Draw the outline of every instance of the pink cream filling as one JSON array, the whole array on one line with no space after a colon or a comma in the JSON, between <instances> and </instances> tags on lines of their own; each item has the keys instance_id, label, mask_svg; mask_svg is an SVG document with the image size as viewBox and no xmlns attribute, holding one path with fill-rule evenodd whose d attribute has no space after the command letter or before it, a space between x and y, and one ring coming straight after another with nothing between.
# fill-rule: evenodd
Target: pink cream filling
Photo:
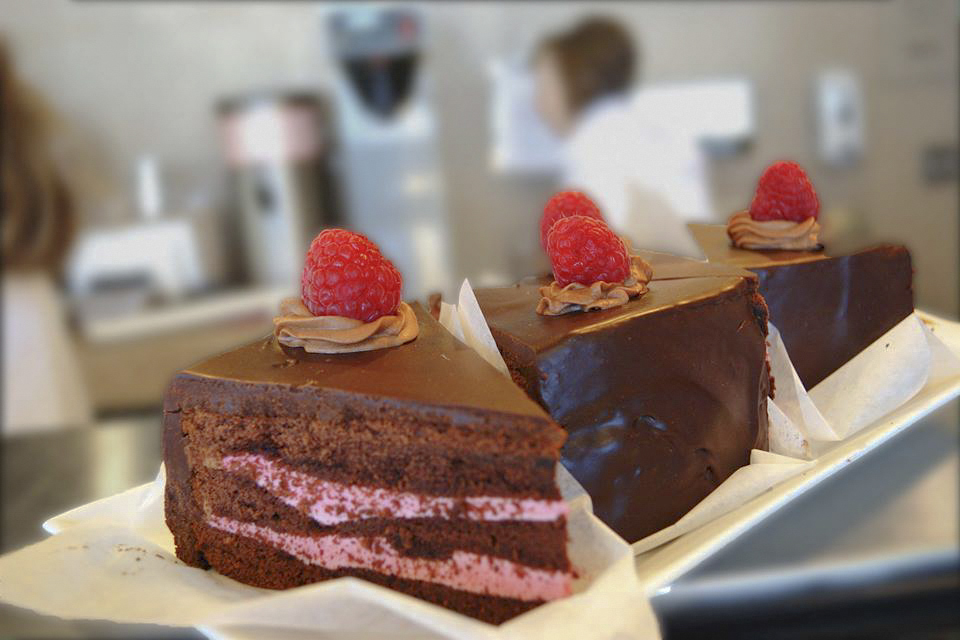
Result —
<instances>
[{"instance_id":1,"label":"pink cream filling","mask_svg":"<svg viewBox=\"0 0 960 640\"><path fill-rule=\"evenodd\" d=\"M334 525L354 520L373 518L403 519L410 518L463 518L479 521L553 521L568 514L567 504L561 500L522 499L490 496L451 497L426 495L380 488L343 484L320 479L258 454L226 455L222 460L223 469L234 472L245 472L252 475L257 485L266 490L286 504L305 512L321 525Z\"/></svg>"},{"instance_id":2,"label":"pink cream filling","mask_svg":"<svg viewBox=\"0 0 960 640\"><path fill-rule=\"evenodd\" d=\"M462 551L454 551L449 558L441 560L407 557L401 555L384 537L360 538L337 535L309 536L278 532L269 528L220 516L213 515L207 520L211 526L229 533L254 539L284 551L302 562L333 570L349 568L370 570L404 579L434 583L468 592L527 601L552 600L570 595L572 580L570 573L527 567L504 559Z\"/></svg>"}]
</instances>

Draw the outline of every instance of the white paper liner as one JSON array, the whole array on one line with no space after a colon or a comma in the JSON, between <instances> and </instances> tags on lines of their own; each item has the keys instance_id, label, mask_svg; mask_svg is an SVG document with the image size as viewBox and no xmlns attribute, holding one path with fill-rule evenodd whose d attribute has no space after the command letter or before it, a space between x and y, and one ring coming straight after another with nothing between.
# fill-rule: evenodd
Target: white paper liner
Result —
<instances>
[{"instance_id":1,"label":"white paper liner","mask_svg":"<svg viewBox=\"0 0 960 640\"><path fill-rule=\"evenodd\" d=\"M457 305L442 302L439 319L440 323L457 338L472 348L488 362L506 376L510 376L509 371L495 342L469 281L465 279L462 284Z\"/></svg>"}]
</instances>

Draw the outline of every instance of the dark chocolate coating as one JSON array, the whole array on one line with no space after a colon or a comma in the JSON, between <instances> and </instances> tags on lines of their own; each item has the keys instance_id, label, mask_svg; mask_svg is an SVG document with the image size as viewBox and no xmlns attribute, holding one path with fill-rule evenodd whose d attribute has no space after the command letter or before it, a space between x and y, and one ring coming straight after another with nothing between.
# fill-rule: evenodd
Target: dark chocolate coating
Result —
<instances>
[{"instance_id":1,"label":"dark chocolate coating","mask_svg":"<svg viewBox=\"0 0 960 640\"><path fill-rule=\"evenodd\" d=\"M731 247L725 227L718 225L691 225L692 232L711 263L740 266L758 274L760 291L767 303L772 324L778 329L800 379L808 390L816 385L914 311L911 256L904 246L884 244L833 257L822 251L752 251Z\"/></svg>"},{"instance_id":2,"label":"dark chocolate coating","mask_svg":"<svg viewBox=\"0 0 960 640\"><path fill-rule=\"evenodd\" d=\"M339 411L345 399L356 405L368 402L400 409L420 410L425 406L446 416L461 416L461 420L482 420L491 413L523 418L544 425L544 429L555 429L547 416L470 348L457 340L422 308L418 302L413 307L420 326L420 336L407 344L373 351L339 354L308 354L297 348L302 358L281 350L272 336L227 352L190 367L176 375L172 389L189 402L195 389L196 396L205 406L227 414L280 415L304 415L323 418L318 412ZM218 394L210 393L217 386Z\"/></svg>"},{"instance_id":3,"label":"dark chocolate coating","mask_svg":"<svg viewBox=\"0 0 960 640\"><path fill-rule=\"evenodd\" d=\"M618 308L550 317L535 314L539 287L548 280L528 280L509 288L479 290L476 294L496 340L518 382L569 432L562 462L590 493L596 514L630 543L675 522L738 468L748 463L751 448L766 446L766 405L770 382L766 358L766 311L753 274L737 268L712 265L650 252L640 252L653 266L654 276L647 294Z\"/></svg>"}]
</instances>

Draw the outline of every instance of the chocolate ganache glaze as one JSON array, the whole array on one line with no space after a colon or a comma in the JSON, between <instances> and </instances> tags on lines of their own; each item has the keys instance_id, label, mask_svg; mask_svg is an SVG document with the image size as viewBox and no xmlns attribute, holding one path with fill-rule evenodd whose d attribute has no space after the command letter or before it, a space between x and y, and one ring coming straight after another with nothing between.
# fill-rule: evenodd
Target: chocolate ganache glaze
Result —
<instances>
[{"instance_id":1,"label":"chocolate ganache glaze","mask_svg":"<svg viewBox=\"0 0 960 640\"><path fill-rule=\"evenodd\" d=\"M914 311L911 255L904 246L885 244L846 251L840 246L821 251L747 250L731 246L724 226L691 224L690 229L711 264L743 267L757 274L760 290L769 308L771 321L779 331L796 370L806 388L812 388Z\"/></svg>"},{"instance_id":2,"label":"chocolate ganache glaze","mask_svg":"<svg viewBox=\"0 0 960 640\"><path fill-rule=\"evenodd\" d=\"M424 405L453 420L487 420L498 413L528 418L535 433L552 434L550 422L537 407L518 394L503 377L492 375L490 368L472 349L459 342L419 305L411 305L422 331L417 339L398 348L340 354L306 354L300 349L280 347L272 335L250 344L207 360L183 371L173 381L167 400L182 406L201 402L211 410L240 416L283 415L307 416L318 419L338 419L344 413L343 400L349 399L355 419L368 410L376 412L388 406L395 410L417 410Z\"/></svg>"},{"instance_id":3,"label":"chocolate ganache glaze","mask_svg":"<svg viewBox=\"0 0 960 640\"><path fill-rule=\"evenodd\" d=\"M652 252L637 252L652 265L653 275L646 294L614 309L546 317L534 312L546 278L529 278L512 287L477 290L477 297L496 341L516 382L569 432L562 462L592 496L595 514L631 543L676 521L741 466L748 463L751 448L766 448L767 430L766 404L771 385L766 357L766 306L757 292L757 276L736 267L704 263Z\"/></svg>"}]
</instances>

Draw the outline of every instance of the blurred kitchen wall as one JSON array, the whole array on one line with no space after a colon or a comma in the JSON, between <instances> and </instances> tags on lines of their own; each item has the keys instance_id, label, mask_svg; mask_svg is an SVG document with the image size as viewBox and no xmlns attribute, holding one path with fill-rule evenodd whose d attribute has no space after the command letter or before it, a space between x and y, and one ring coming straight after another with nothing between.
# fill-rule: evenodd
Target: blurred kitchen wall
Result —
<instances>
[{"instance_id":1,"label":"blurred kitchen wall","mask_svg":"<svg viewBox=\"0 0 960 640\"><path fill-rule=\"evenodd\" d=\"M72 127L85 161L95 165L87 170L105 181L97 195L108 195L86 203L85 214L98 223L128 216L123 194L132 186L135 161L140 154L151 153L161 159L173 189L204 190L219 185L223 164L216 127L214 105L225 96L247 93L253 89L323 86L330 74L326 42L314 4L114 2L82 3L65 0L22 1L4 0L0 28L10 41L22 74L42 92Z\"/></svg>"},{"instance_id":2,"label":"blurred kitchen wall","mask_svg":"<svg viewBox=\"0 0 960 640\"><path fill-rule=\"evenodd\" d=\"M620 18L642 42L644 82L657 83L731 75L748 77L755 86L757 134L747 152L716 161L712 167L716 210L723 213L747 204L758 172L770 161L789 156L809 168L826 208L841 207L855 217L852 223L873 237L904 240L914 251L920 305L955 314L958 304L957 180L929 185L922 172L923 154L938 146L957 149L957 3L953 0L858 2L422 3L429 33L427 54L435 96L447 200L454 226L456 266L461 273L484 280L528 272L544 263L536 250L534 224L540 204L554 187L549 176L501 176L490 170L489 82L486 67L490 59L526 49L545 33L592 12ZM7 1L0 17L0 26L11 40L24 75L37 85L69 120L86 152L87 172L101 176L100 192L113 192L84 213L96 219L123 216L122 194L137 155L148 151L160 157L176 189L214 199L222 170L211 105L221 96L260 87L326 87L334 72L324 31L319 3L80 3L61 0ZM825 168L816 155L813 88L817 72L838 66L858 74L865 96L866 156L857 166L839 171Z\"/></svg>"},{"instance_id":3,"label":"blurred kitchen wall","mask_svg":"<svg viewBox=\"0 0 960 640\"><path fill-rule=\"evenodd\" d=\"M468 275L475 284L503 282L547 267L537 239L536 220L557 179L548 173L498 171L492 162L491 63L523 58L540 38L587 15L602 14L620 19L642 44L642 81L653 86L735 76L749 81L754 97L755 129L748 147L711 159L712 188L717 220L749 203L757 176L770 161L793 158L808 168L821 196L828 234L902 241L913 251L918 306L956 317L958 309L958 190L956 177L959 7L955 0L833 2L437 3L409 4L423 19L425 34L422 62L435 125L442 199L452 231L453 283ZM227 174L214 108L223 97L273 89L336 93L342 68L333 60L326 20L332 7L357 8L361 3L259 2L76 2L68 0L0 0L0 33L9 40L20 72L61 115L66 147L80 185L79 200L85 226L138 225L135 179L145 154L161 168L167 214L175 220L197 211L230 211ZM258 335L268 327L276 293L236 279L215 302L203 291L186 301L152 306L94 330L76 333L85 374L98 413L156 406L169 375L190 362ZM862 87L866 142L863 157L847 168L831 167L818 153L815 87L821 72L831 69L850 71ZM235 250L236 241L207 233L202 253L217 264ZM944 158L953 158L953 171L937 171Z\"/></svg>"}]
</instances>

